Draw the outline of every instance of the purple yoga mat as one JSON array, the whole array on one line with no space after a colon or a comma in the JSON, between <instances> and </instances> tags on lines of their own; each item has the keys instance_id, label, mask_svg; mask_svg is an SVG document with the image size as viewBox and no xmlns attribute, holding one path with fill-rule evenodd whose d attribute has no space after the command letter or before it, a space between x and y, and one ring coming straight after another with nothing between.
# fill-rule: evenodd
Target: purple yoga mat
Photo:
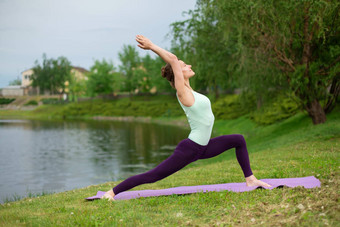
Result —
<instances>
[{"instance_id":1,"label":"purple yoga mat","mask_svg":"<svg viewBox=\"0 0 340 227\"><path fill-rule=\"evenodd\" d=\"M148 190L128 191L122 192L118 194L113 198L116 200L125 200L137 198L141 197L162 196L176 194L188 194L195 193L199 192L220 191L226 190L236 192L241 192L250 191L260 187L252 186L254 187L247 187L245 181L241 183L232 183L220 184L208 185L188 186L184 186L164 189L154 190ZM271 189L282 186L292 187L302 186L306 188L312 188L322 186L319 180L313 176L308 177L294 178L265 179L260 180L273 186L265 189ZM105 191L98 191L96 196L89 197L85 199L90 200L100 199L105 193Z\"/></svg>"}]
</instances>

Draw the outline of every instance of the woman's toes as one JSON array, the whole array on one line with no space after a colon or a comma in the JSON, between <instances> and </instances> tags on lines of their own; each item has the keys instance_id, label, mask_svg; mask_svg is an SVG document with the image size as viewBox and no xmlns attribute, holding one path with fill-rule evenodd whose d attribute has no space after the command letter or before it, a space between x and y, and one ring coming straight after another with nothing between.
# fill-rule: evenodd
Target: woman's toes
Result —
<instances>
[{"instance_id":1,"label":"woman's toes","mask_svg":"<svg viewBox=\"0 0 340 227\"><path fill-rule=\"evenodd\" d=\"M103 199L107 199L111 201L114 201L114 198L110 195L106 193L100 198Z\"/></svg>"},{"instance_id":2,"label":"woman's toes","mask_svg":"<svg viewBox=\"0 0 340 227\"><path fill-rule=\"evenodd\" d=\"M268 187L272 187L272 186L262 181L258 180L255 181L247 183L247 186L251 186L249 187L253 186L257 186Z\"/></svg>"},{"instance_id":3,"label":"woman's toes","mask_svg":"<svg viewBox=\"0 0 340 227\"><path fill-rule=\"evenodd\" d=\"M261 182L264 184L261 184L265 187L270 187L272 186L264 182Z\"/></svg>"}]
</instances>

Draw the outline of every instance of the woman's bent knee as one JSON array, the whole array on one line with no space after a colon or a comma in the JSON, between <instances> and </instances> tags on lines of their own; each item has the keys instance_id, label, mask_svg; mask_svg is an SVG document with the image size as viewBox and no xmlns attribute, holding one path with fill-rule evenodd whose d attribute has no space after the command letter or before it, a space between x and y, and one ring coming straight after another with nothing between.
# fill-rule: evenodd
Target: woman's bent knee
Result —
<instances>
[{"instance_id":1,"label":"woman's bent knee","mask_svg":"<svg viewBox=\"0 0 340 227\"><path fill-rule=\"evenodd\" d=\"M240 134L233 134L229 135L224 135L224 140L228 141L232 144L233 144L234 147L238 147L246 145L246 142L244 136Z\"/></svg>"},{"instance_id":2,"label":"woman's bent knee","mask_svg":"<svg viewBox=\"0 0 340 227\"><path fill-rule=\"evenodd\" d=\"M241 145L245 144L246 142L244 136L240 134L234 134L238 143Z\"/></svg>"}]
</instances>

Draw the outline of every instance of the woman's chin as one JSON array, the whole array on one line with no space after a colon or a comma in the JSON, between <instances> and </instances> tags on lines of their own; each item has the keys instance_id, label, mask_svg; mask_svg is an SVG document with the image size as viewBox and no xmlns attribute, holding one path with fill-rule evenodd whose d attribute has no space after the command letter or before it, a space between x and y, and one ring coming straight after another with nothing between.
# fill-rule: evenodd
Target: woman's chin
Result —
<instances>
[{"instance_id":1,"label":"woman's chin","mask_svg":"<svg viewBox=\"0 0 340 227\"><path fill-rule=\"evenodd\" d=\"M193 72L190 74L184 75L184 77L189 79L195 76L195 73Z\"/></svg>"}]
</instances>

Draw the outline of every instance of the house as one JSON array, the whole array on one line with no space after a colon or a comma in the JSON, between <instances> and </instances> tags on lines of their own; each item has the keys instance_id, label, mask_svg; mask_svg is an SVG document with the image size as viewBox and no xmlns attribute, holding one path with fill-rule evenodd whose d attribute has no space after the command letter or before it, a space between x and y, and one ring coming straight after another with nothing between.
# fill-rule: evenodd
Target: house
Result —
<instances>
[{"instance_id":1,"label":"house","mask_svg":"<svg viewBox=\"0 0 340 227\"><path fill-rule=\"evenodd\" d=\"M22 85L23 91L24 89L23 95L35 95L40 94L39 88L34 88L31 86L32 82L33 69L27 69L21 73L22 77ZM87 80L86 73L89 72L89 71L81 67L79 67L71 66L71 73L79 80ZM46 94L46 95L50 93L48 91L44 93Z\"/></svg>"},{"instance_id":2,"label":"house","mask_svg":"<svg viewBox=\"0 0 340 227\"><path fill-rule=\"evenodd\" d=\"M90 72L89 71L83 68L79 67L72 66L71 71L71 73L73 73L77 79L82 80L88 80L87 75L86 77L86 73Z\"/></svg>"},{"instance_id":3,"label":"house","mask_svg":"<svg viewBox=\"0 0 340 227\"><path fill-rule=\"evenodd\" d=\"M39 88L34 88L31 86L30 86L32 82L31 78L33 74L33 70L31 69L30 69L23 71L21 74L21 81L22 81L21 85L23 89L24 90L23 95L34 95L39 94Z\"/></svg>"}]
</instances>

